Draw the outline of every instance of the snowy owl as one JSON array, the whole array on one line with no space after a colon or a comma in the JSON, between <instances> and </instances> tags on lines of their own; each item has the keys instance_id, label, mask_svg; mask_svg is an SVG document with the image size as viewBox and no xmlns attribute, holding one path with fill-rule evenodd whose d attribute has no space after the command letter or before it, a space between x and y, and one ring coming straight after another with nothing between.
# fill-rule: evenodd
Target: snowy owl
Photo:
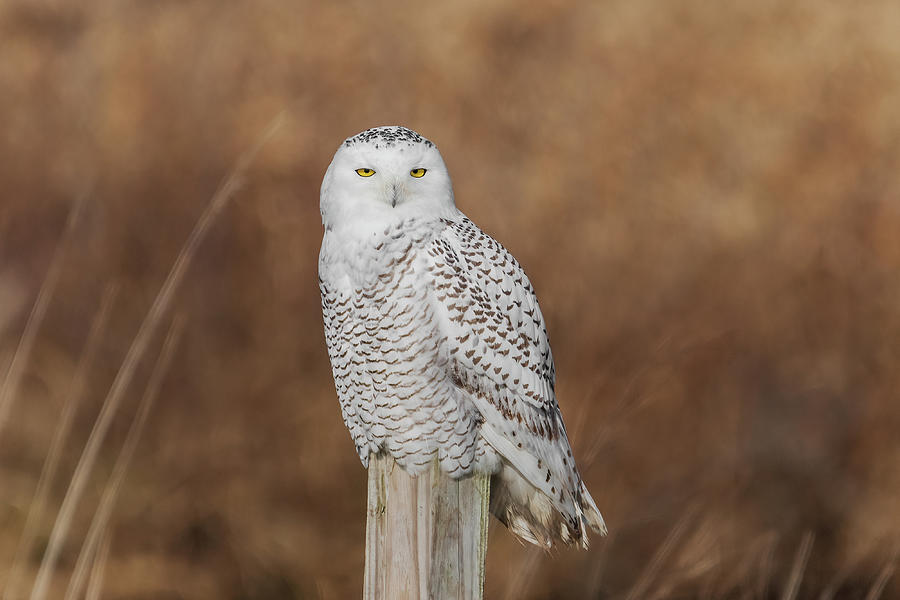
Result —
<instances>
[{"instance_id":1,"label":"snowy owl","mask_svg":"<svg viewBox=\"0 0 900 600\"><path fill-rule=\"evenodd\" d=\"M343 418L365 467L372 453L387 452L409 473L416 476L436 460L449 477L460 478L477 472L491 474L491 510L518 538L548 548L558 541L588 547L586 526L605 534L605 524L575 465L555 395L555 371L547 333L534 290L518 262L502 245L483 232L455 206L450 176L434 143L402 126L372 128L342 142L328 168L321 187L320 208L325 230L319 258L319 278L327 346Z\"/></svg>"}]
</instances>

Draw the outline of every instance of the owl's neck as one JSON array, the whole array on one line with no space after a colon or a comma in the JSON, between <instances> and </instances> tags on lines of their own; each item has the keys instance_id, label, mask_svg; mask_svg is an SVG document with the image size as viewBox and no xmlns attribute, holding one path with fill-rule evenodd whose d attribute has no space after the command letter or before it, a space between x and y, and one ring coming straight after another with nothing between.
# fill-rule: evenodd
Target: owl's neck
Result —
<instances>
[{"instance_id":1,"label":"owl's neck","mask_svg":"<svg viewBox=\"0 0 900 600\"><path fill-rule=\"evenodd\" d=\"M358 206L347 206L335 212L339 214L329 215L324 219L326 231L347 241L356 240L370 240L384 235L387 231L398 232L410 227L416 227L443 219L457 219L463 215L453 204L437 209L433 206L422 206L410 202L393 207L383 204L375 203Z\"/></svg>"}]
</instances>

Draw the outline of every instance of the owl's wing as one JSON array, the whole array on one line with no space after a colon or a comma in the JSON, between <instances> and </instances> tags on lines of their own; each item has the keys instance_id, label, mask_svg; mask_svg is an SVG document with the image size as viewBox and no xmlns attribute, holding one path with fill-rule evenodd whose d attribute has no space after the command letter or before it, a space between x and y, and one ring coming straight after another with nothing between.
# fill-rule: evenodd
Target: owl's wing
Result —
<instances>
[{"instance_id":1,"label":"owl's wing","mask_svg":"<svg viewBox=\"0 0 900 600\"><path fill-rule=\"evenodd\" d=\"M493 395L496 387L517 394L523 406L546 418L547 423L534 423L546 427L562 421L555 418L558 411L555 396L555 371L546 328L533 288L519 263L500 243L484 233L466 217L457 222L451 222L431 244L429 268L434 286L434 297L445 312L452 356L464 376Z\"/></svg>"},{"instance_id":2,"label":"owl's wing","mask_svg":"<svg viewBox=\"0 0 900 600\"><path fill-rule=\"evenodd\" d=\"M336 389L343 419L349 430L359 456L364 466L368 467L369 454L374 450L366 433L365 420L371 422L372 386L371 376L365 368L365 359L360 354L360 340L365 333L365 308L353 294L348 280L339 278L335 281L326 281L321 273L327 266L320 261L320 272L319 281L326 341Z\"/></svg>"},{"instance_id":3,"label":"owl's wing","mask_svg":"<svg viewBox=\"0 0 900 600\"><path fill-rule=\"evenodd\" d=\"M450 221L429 247L429 264L434 300L444 318L442 326L447 337L453 375L460 387L470 391L473 402L484 418L482 432L488 442L532 485L544 494L560 512L580 522L583 486L576 470L555 396L555 372L547 332L534 290L519 264L503 246L485 234L470 220Z\"/></svg>"}]
</instances>

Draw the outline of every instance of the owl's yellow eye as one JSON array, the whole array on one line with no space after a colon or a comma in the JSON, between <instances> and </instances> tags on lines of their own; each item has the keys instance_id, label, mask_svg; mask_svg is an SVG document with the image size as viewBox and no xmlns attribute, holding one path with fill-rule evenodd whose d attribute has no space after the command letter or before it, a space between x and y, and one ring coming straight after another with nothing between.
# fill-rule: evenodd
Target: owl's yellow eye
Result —
<instances>
[{"instance_id":1,"label":"owl's yellow eye","mask_svg":"<svg viewBox=\"0 0 900 600\"><path fill-rule=\"evenodd\" d=\"M410 175L415 178L420 178L424 176L426 172L426 169L422 168L417 168L410 171Z\"/></svg>"},{"instance_id":2,"label":"owl's yellow eye","mask_svg":"<svg viewBox=\"0 0 900 600\"><path fill-rule=\"evenodd\" d=\"M356 172L359 176L364 177L370 177L375 174L375 170L368 168L358 168L360 169L356 169Z\"/></svg>"}]
</instances>

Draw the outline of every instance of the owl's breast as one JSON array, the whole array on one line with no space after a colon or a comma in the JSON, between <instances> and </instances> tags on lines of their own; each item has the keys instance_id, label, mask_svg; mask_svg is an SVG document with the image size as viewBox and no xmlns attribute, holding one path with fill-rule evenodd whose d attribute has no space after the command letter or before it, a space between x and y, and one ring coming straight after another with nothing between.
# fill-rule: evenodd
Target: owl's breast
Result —
<instances>
[{"instance_id":1,"label":"owl's breast","mask_svg":"<svg viewBox=\"0 0 900 600\"><path fill-rule=\"evenodd\" d=\"M387 229L371 239L329 239L330 232L326 235L320 262L320 270L324 285L344 298L348 306L344 328L350 341L357 349L360 359L360 368L380 395L388 389L401 390L403 381L412 382L423 378L434 381L442 369L446 353L445 340L441 338L435 312L430 301L431 285L427 263L427 246L433 241L438 229L430 223L404 222L402 227Z\"/></svg>"},{"instance_id":2,"label":"owl's breast","mask_svg":"<svg viewBox=\"0 0 900 600\"><path fill-rule=\"evenodd\" d=\"M327 230L324 237L319 259L320 277L335 284L339 282L355 291L366 294L373 300L372 293L377 291L379 296L403 288L425 284L423 257L424 249L438 233L442 224L436 220L415 220L409 219L376 231L345 229Z\"/></svg>"}]
</instances>

